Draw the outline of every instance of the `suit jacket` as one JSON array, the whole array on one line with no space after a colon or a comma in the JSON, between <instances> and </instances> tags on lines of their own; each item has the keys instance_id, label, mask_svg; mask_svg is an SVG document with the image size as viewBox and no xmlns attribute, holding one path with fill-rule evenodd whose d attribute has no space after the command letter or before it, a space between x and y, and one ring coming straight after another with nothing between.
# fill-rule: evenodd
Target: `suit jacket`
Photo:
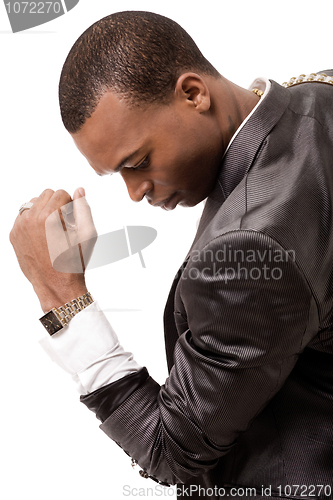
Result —
<instances>
[{"instance_id":1,"label":"suit jacket","mask_svg":"<svg viewBox=\"0 0 333 500\"><path fill-rule=\"evenodd\" d=\"M161 388L144 369L80 399L102 420L101 429L122 447L143 469L142 475L163 483L225 488L226 496L232 487L255 488L257 497L330 498L331 489L320 489L315 485L333 486L333 110L333 85L312 82L285 89L273 81L271 90L238 134L224 157L215 188L207 200L194 242L172 285L165 313L165 341L170 375ZM195 493L193 488L191 498L202 498L204 494ZM215 488L215 494L208 498L222 498Z\"/></svg>"}]
</instances>

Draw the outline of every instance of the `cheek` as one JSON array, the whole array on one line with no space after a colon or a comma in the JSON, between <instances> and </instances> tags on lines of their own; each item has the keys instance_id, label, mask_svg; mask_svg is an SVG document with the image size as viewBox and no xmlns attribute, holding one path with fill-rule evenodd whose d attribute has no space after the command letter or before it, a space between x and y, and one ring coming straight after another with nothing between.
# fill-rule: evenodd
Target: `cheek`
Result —
<instances>
[{"instance_id":1,"label":"cheek","mask_svg":"<svg viewBox=\"0 0 333 500\"><path fill-rule=\"evenodd\" d=\"M192 161L191 157L182 151L178 151L171 147L168 147L168 150L163 152L160 156L152 161L154 171L152 175L154 176L154 184L167 187L181 184L184 180L188 179Z\"/></svg>"},{"instance_id":2,"label":"cheek","mask_svg":"<svg viewBox=\"0 0 333 500\"><path fill-rule=\"evenodd\" d=\"M152 157L152 163L155 173L154 185L159 186L171 187L176 190L200 191L207 191L207 184L211 185L216 176L216 172L220 161L217 157L218 153L216 146L211 134L202 135L190 129L187 134L182 130L173 130L174 133L163 136L164 142L159 144L158 153L158 157Z\"/></svg>"},{"instance_id":3,"label":"cheek","mask_svg":"<svg viewBox=\"0 0 333 500\"><path fill-rule=\"evenodd\" d=\"M183 151L176 155L174 154L164 158L163 167L161 167L156 175L154 185L169 188L173 190L186 191L197 190L204 179L205 174L201 159L199 161L197 156L192 152L185 153Z\"/></svg>"}]
</instances>

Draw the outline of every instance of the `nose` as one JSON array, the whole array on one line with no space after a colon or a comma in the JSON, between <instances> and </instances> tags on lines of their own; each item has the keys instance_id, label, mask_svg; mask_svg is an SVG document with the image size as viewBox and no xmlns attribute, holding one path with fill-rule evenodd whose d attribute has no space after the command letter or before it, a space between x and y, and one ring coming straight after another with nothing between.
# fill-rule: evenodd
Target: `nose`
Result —
<instances>
[{"instance_id":1,"label":"nose","mask_svg":"<svg viewBox=\"0 0 333 500\"><path fill-rule=\"evenodd\" d=\"M132 200L136 202L140 202L144 197L147 193L153 189L153 182L144 180L138 178L134 178L127 175L122 175L128 191L129 195Z\"/></svg>"}]
</instances>

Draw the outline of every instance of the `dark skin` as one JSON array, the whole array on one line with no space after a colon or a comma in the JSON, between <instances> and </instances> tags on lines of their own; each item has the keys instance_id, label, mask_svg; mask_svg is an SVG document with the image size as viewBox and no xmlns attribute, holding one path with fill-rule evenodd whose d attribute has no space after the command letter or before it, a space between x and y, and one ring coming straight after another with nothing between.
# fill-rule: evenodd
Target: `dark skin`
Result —
<instances>
[{"instance_id":1,"label":"dark skin","mask_svg":"<svg viewBox=\"0 0 333 500\"><path fill-rule=\"evenodd\" d=\"M171 210L178 204L182 206L194 206L206 198L214 187L222 157L233 134L258 102L258 96L236 85L222 77L217 78L198 75L194 73L183 73L177 82L169 104L129 106L128 102L116 94L108 92L103 95L91 117L87 119L80 131L72 135L75 144L98 175L112 174L118 169L126 184L131 199L138 202L146 198L150 204ZM17 217L10 237L22 271L31 283L45 312L87 292L84 275L77 273L61 273L54 270L51 263L45 235L45 221L50 214L72 200L71 196L65 191L61 190L55 192L49 189L33 200L34 206ZM75 214L78 233L82 241L95 232L88 205ZM74 200L81 196L77 189L73 196Z\"/></svg>"},{"instance_id":2,"label":"dark skin","mask_svg":"<svg viewBox=\"0 0 333 500\"><path fill-rule=\"evenodd\" d=\"M96 172L100 175L106 175L119 171L125 182L132 201L141 201L145 196L150 204L172 210L178 204L182 206L193 206L207 197L212 190L215 183L219 166L226 148L233 134L258 101L258 96L235 85L223 78L201 77L193 73L185 73L178 80L171 102L166 105L154 105L130 108L125 100L121 100L117 95L109 92L103 95L95 111L78 133L72 134L75 144ZM130 156L127 162L123 161Z\"/></svg>"}]
</instances>

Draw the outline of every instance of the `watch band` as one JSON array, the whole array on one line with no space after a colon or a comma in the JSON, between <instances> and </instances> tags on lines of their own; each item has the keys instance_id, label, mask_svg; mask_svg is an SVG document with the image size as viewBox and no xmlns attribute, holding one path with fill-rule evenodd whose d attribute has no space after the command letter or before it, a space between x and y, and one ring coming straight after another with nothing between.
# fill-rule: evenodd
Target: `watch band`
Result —
<instances>
[{"instance_id":1,"label":"watch band","mask_svg":"<svg viewBox=\"0 0 333 500\"><path fill-rule=\"evenodd\" d=\"M67 303L57 308L53 308L49 311L42 317L40 319L41 322L50 335L52 336L66 326L67 326L71 319L77 314L89 305L94 302L94 300L89 292L88 292L83 295L78 297Z\"/></svg>"}]
</instances>

